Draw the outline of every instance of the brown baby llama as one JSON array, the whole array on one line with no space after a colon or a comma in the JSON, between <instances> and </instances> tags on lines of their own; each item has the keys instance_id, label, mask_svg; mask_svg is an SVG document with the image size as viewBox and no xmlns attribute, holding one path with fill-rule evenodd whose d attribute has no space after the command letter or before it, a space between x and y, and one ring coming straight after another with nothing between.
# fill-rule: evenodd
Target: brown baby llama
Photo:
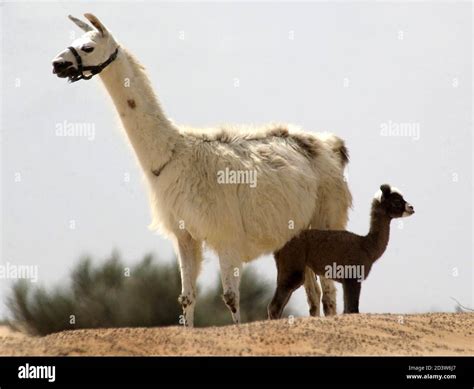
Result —
<instances>
[{"instance_id":1,"label":"brown baby llama","mask_svg":"<svg viewBox=\"0 0 474 389\"><path fill-rule=\"evenodd\" d=\"M313 230L306 230L291 240L281 249L274 253L278 271L276 292L268 308L268 313L270 320L280 318L283 310L294 290L300 287L304 280L304 271L306 266L310 267L316 274L330 278L342 283L344 292L344 313L358 313L361 281L367 277L373 264L385 251L389 240L390 224L392 219L411 215L415 212L413 206L406 202L402 194L396 189L386 184L381 186L373 201L371 210L370 231L363 237L347 231Z\"/></svg>"}]
</instances>

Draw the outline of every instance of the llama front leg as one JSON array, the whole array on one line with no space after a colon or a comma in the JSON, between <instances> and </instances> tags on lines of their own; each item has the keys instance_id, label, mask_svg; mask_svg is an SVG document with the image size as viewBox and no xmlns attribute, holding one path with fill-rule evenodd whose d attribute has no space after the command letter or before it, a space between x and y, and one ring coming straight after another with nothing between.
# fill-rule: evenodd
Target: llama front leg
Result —
<instances>
[{"instance_id":1,"label":"llama front leg","mask_svg":"<svg viewBox=\"0 0 474 389\"><path fill-rule=\"evenodd\" d=\"M355 279L347 279L343 281L344 301L344 313L359 313L359 305L361 286L361 282Z\"/></svg>"},{"instance_id":2,"label":"llama front leg","mask_svg":"<svg viewBox=\"0 0 474 389\"><path fill-rule=\"evenodd\" d=\"M223 290L223 294L222 296L225 303L231 312L234 324L239 324L241 319L240 316L240 291L239 291L242 267L242 262L233 255L229 253L219 253L219 258Z\"/></svg>"},{"instance_id":3,"label":"llama front leg","mask_svg":"<svg viewBox=\"0 0 474 389\"><path fill-rule=\"evenodd\" d=\"M182 307L185 322L185 326L194 327L194 312L196 297L196 282L200 267L202 256L202 246L201 242L195 241L187 231L181 233L176 238L175 244L179 262L180 268L182 287L181 295L179 296L178 300Z\"/></svg>"}]
</instances>

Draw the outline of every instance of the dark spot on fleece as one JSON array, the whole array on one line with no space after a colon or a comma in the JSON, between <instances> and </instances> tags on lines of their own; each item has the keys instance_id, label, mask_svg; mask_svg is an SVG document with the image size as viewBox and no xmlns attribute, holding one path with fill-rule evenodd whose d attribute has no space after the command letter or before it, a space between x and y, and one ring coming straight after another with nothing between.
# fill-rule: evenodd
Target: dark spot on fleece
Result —
<instances>
[{"instance_id":1,"label":"dark spot on fleece","mask_svg":"<svg viewBox=\"0 0 474 389\"><path fill-rule=\"evenodd\" d=\"M136 107L136 103L134 99L128 99L127 102L128 106L132 109L135 109Z\"/></svg>"}]
</instances>

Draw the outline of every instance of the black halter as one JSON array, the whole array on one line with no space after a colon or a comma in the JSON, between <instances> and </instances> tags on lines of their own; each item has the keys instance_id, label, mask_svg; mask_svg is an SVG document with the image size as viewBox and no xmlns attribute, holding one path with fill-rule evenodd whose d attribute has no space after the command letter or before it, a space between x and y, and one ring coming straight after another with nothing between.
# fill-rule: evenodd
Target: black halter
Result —
<instances>
[{"instance_id":1,"label":"black halter","mask_svg":"<svg viewBox=\"0 0 474 389\"><path fill-rule=\"evenodd\" d=\"M88 80L91 79L94 75L98 74L111 63L117 58L118 52L118 46L116 49L109 57L106 61L101 64L94 66L83 66L82 59L81 57L75 48L71 46L67 48L71 51L75 58L77 63L77 73L74 75L69 77L69 82L75 82L82 79ZM82 73L85 71L90 71L91 75L87 76Z\"/></svg>"}]
</instances>

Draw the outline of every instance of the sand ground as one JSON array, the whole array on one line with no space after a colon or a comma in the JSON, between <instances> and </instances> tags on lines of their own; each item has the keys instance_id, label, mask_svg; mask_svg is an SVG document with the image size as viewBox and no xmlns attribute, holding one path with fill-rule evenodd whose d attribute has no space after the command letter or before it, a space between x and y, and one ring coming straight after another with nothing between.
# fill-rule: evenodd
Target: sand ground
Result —
<instances>
[{"instance_id":1,"label":"sand ground","mask_svg":"<svg viewBox=\"0 0 474 389\"><path fill-rule=\"evenodd\" d=\"M292 320L264 321L236 326L214 327L191 329L181 327L139 328L116 328L92 330L80 330L66 331L43 337L31 337L0 326L0 355L184 355L474 355L474 313L433 313L408 315L378 314L342 315L326 318L297 318Z\"/></svg>"}]
</instances>

